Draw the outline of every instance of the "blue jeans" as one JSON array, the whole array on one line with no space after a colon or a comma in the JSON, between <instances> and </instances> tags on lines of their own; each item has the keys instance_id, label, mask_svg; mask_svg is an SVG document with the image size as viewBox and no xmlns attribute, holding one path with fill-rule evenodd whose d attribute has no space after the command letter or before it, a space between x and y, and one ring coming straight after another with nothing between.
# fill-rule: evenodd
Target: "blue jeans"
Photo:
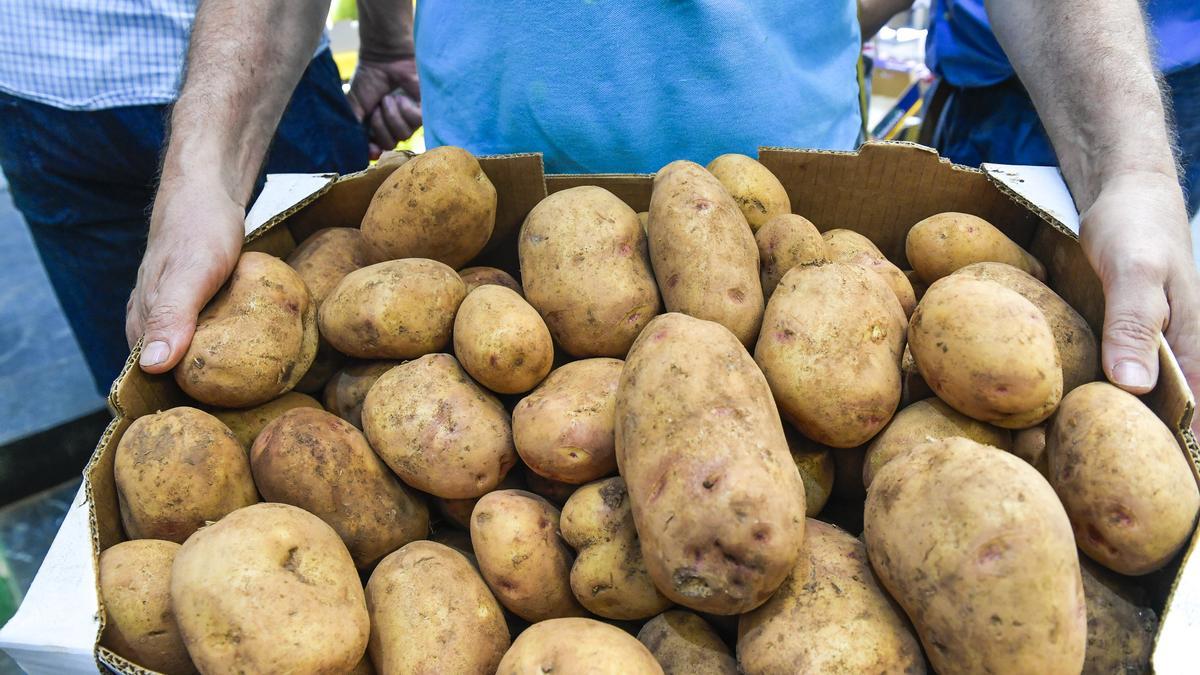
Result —
<instances>
[{"instance_id":1,"label":"blue jeans","mask_svg":"<svg viewBox=\"0 0 1200 675\"><path fill-rule=\"evenodd\" d=\"M135 106L92 111L68 111L0 93L0 161L15 203L24 216L49 277L101 393L105 393L129 354L124 331L125 309L145 247L149 212L154 196L169 107L162 105ZM326 49L309 64L283 116L264 167L264 173L354 172L368 165L367 135L349 109L331 53Z\"/></svg>"}]
</instances>

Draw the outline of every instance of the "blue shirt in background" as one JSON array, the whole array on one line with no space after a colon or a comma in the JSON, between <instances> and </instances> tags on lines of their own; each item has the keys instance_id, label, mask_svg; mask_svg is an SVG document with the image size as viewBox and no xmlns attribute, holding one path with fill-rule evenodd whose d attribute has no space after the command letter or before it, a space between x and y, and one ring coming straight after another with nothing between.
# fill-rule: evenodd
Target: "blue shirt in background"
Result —
<instances>
[{"instance_id":1,"label":"blue shirt in background","mask_svg":"<svg viewBox=\"0 0 1200 675\"><path fill-rule=\"evenodd\" d=\"M856 72L860 43L855 0L744 1L704 0L627 3L597 0L575 2L462 0L422 0L417 4L416 39L427 145L459 145L479 154L541 151L548 172L654 172L673 159L689 159L703 164L726 151L754 155L761 144L851 150L859 139L861 120Z\"/></svg>"}]
</instances>

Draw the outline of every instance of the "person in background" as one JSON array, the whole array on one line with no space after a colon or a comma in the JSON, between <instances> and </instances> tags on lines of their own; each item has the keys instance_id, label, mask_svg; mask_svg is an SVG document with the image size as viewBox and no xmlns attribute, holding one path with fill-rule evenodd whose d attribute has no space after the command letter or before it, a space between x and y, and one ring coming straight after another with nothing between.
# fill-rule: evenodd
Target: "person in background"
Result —
<instances>
[{"instance_id":1,"label":"person in background","mask_svg":"<svg viewBox=\"0 0 1200 675\"><path fill-rule=\"evenodd\" d=\"M101 393L105 394L129 355L122 321L145 244L169 109L176 98L198 0L3 0L0 4L0 161L15 203L23 215L49 277ZM268 172L351 172L367 166L367 136L348 103L330 52L323 40L314 40L293 79L295 87L286 110L272 111L279 124L269 151L257 152L247 185L240 185L241 176L210 175L200 188L209 191L246 188L223 211L212 208L221 202L215 199L195 204L197 221L240 222L263 165ZM209 265L223 250L200 240L185 254L199 265ZM208 65L235 72L254 68L231 53L218 56ZM203 146L178 147L199 162L208 161ZM265 24L255 39L270 40L271 29Z\"/></svg>"}]
</instances>

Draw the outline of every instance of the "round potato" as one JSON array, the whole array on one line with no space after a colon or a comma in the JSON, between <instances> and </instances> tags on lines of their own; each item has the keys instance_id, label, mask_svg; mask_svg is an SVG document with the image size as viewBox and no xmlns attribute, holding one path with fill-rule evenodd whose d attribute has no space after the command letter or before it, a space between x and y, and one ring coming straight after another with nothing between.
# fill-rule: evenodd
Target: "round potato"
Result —
<instances>
[{"instance_id":1,"label":"round potato","mask_svg":"<svg viewBox=\"0 0 1200 675\"><path fill-rule=\"evenodd\" d=\"M906 238L906 256L913 269L926 284L930 284L970 264L989 261L1008 264L1024 271L1044 282L1046 278L1044 265L985 219L965 213L947 212L931 216L915 224L909 231Z\"/></svg>"},{"instance_id":2,"label":"round potato","mask_svg":"<svg viewBox=\"0 0 1200 675\"><path fill-rule=\"evenodd\" d=\"M494 267L479 266L462 269L458 272L465 285L468 294L480 286L489 285L498 285L509 289L524 297L524 292L520 284L508 272Z\"/></svg>"},{"instance_id":3,"label":"round potato","mask_svg":"<svg viewBox=\"0 0 1200 675\"><path fill-rule=\"evenodd\" d=\"M737 645L738 662L744 673L925 673L925 665L920 646L906 618L877 583L868 561L865 546L856 538L834 526L810 518L806 527L805 549L786 581L767 603L740 618Z\"/></svg>"},{"instance_id":4,"label":"round potato","mask_svg":"<svg viewBox=\"0 0 1200 675\"><path fill-rule=\"evenodd\" d=\"M582 618L557 618L537 623L523 631L501 661L496 675L531 675L539 673L552 673L558 675L661 675L663 671L648 650L632 636L619 628L592 619Z\"/></svg>"},{"instance_id":5,"label":"round potato","mask_svg":"<svg viewBox=\"0 0 1200 675\"><path fill-rule=\"evenodd\" d=\"M418 541L406 545L385 558L373 572L366 587L366 599L371 621L369 648L372 661L381 674L434 673L493 673L510 644L509 632L500 606L470 561L457 551L433 541Z\"/></svg>"},{"instance_id":6,"label":"round potato","mask_svg":"<svg viewBox=\"0 0 1200 675\"><path fill-rule=\"evenodd\" d=\"M623 357L642 328L662 309L647 254L646 237L633 210L613 194L596 186L580 186L551 194L536 205L524 220L518 243L521 273L527 300L540 313L559 347L574 357Z\"/></svg>"},{"instance_id":7,"label":"round potato","mask_svg":"<svg viewBox=\"0 0 1200 675\"><path fill-rule=\"evenodd\" d=\"M373 385L384 373L401 364L401 361L389 360L351 363L334 374L326 384L323 394L325 408L362 430L362 406L368 392Z\"/></svg>"},{"instance_id":8,"label":"round potato","mask_svg":"<svg viewBox=\"0 0 1200 675\"><path fill-rule=\"evenodd\" d=\"M783 425L791 456L796 465L802 479L806 500L806 515L812 517L819 513L830 497L834 486L835 469L834 452L832 448L812 442L788 426Z\"/></svg>"},{"instance_id":9,"label":"round potato","mask_svg":"<svg viewBox=\"0 0 1200 675\"><path fill-rule=\"evenodd\" d=\"M855 264L833 262L794 268L786 274L768 304L761 335L754 356L769 384L781 414L809 439L838 448L854 447L868 441L890 420L899 403L901 393L900 362L905 336L905 319L894 295L879 276Z\"/></svg>"},{"instance_id":10,"label":"round potato","mask_svg":"<svg viewBox=\"0 0 1200 675\"><path fill-rule=\"evenodd\" d=\"M613 430L616 392L624 362L618 359L596 358L572 362L552 371L540 386L517 404L511 417L516 450L529 468L545 478L575 484L582 484L615 473L616 467Z\"/></svg>"},{"instance_id":11,"label":"round potato","mask_svg":"<svg viewBox=\"0 0 1200 675\"><path fill-rule=\"evenodd\" d=\"M1030 428L1016 431L1013 435L1013 443L1011 452L1033 466L1044 476L1048 476L1049 472L1046 448L1046 427L1044 423Z\"/></svg>"},{"instance_id":12,"label":"round potato","mask_svg":"<svg viewBox=\"0 0 1200 675\"><path fill-rule=\"evenodd\" d=\"M99 559L99 582L102 604L106 619L101 644L128 660L148 669L168 675L182 675L197 672L188 655L173 614L169 592L171 567L180 545L170 541L143 539L119 543L101 552Z\"/></svg>"},{"instance_id":13,"label":"round potato","mask_svg":"<svg viewBox=\"0 0 1200 675\"><path fill-rule=\"evenodd\" d=\"M473 382L449 354L431 354L398 366L381 376L371 388L363 404L362 415L364 430L372 448L406 484L439 497L455 499L477 497L495 488L517 461L508 412L500 402Z\"/></svg>"},{"instance_id":14,"label":"round potato","mask_svg":"<svg viewBox=\"0 0 1200 675\"><path fill-rule=\"evenodd\" d=\"M216 521L232 511L260 501L252 479L246 451L231 431L212 415L191 407L178 407L159 413L142 416L133 422L118 441L114 463L114 475L122 521L126 534L132 539L159 539L181 543L208 521Z\"/></svg>"},{"instance_id":15,"label":"round potato","mask_svg":"<svg viewBox=\"0 0 1200 675\"><path fill-rule=\"evenodd\" d=\"M864 537L871 563L881 582L912 620L935 672L1077 674L1083 666L1087 629L1082 583L1069 520L1050 485L1028 464L1004 451L958 437L927 442L891 460L878 471L867 494Z\"/></svg>"},{"instance_id":16,"label":"round potato","mask_svg":"<svg viewBox=\"0 0 1200 675\"><path fill-rule=\"evenodd\" d=\"M313 302L318 307L345 275L371 263L369 250L359 229L342 227L320 229L308 237L286 258L286 262L296 270L308 289Z\"/></svg>"},{"instance_id":17,"label":"round potato","mask_svg":"<svg viewBox=\"0 0 1200 675\"><path fill-rule=\"evenodd\" d=\"M736 659L712 627L700 616L685 610L669 610L653 618L642 627L637 636L638 640L647 647L667 675L738 675Z\"/></svg>"},{"instance_id":18,"label":"round potato","mask_svg":"<svg viewBox=\"0 0 1200 675\"><path fill-rule=\"evenodd\" d=\"M1158 624L1157 618L1153 610L1138 603L1126 587L1109 572L1081 558L1081 570L1088 617L1088 638L1083 675L1143 674L1152 672L1150 659Z\"/></svg>"},{"instance_id":19,"label":"round potato","mask_svg":"<svg viewBox=\"0 0 1200 675\"><path fill-rule=\"evenodd\" d=\"M449 344L455 315L466 294L465 285L454 270L436 261L413 258L380 263L359 269L344 277L322 304L319 316L321 334L339 351L353 357L372 359L410 359L442 350Z\"/></svg>"},{"instance_id":20,"label":"round potato","mask_svg":"<svg viewBox=\"0 0 1200 675\"><path fill-rule=\"evenodd\" d=\"M774 174L759 162L745 155L737 154L724 154L712 160L706 168L726 189L734 200L752 230L756 232L774 217L791 213L791 202L785 188Z\"/></svg>"},{"instance_id":21,"label":"round potato","mask_svg":"<svg viewBox=\"0 0 1200 675\"><path fill-rule=\"evenodd\" d=\"M301 407L322 409L321 404L309 395L293 391L261 405L246 409L215 409L210 412L232 431L244 448L248 451L254 440L268 423L288 410Z\"/></svg>"},{"instance_id":22,"label":"round potato","mask_svg":"<svg viewBox=\"0 0 1200 675\"><path fill-rule=\"evenodd\" d=\"M878 274L885 282L896 296L906 316L911 316L916 304L915 292L906 275L895 265L889 261L870 239L856 232L845 229L833 229L822 234L830 260L860 265Z\"/></svg>"},{"instance_id":23,"label":"round potato","mask_svg":"<svg viewBox=\"0 0 1200 675\"><path fill-rule=\"evenodd\" d=\"M260 672L264 673L329 674L348 672L362 660L369 637L369 620L362 586L350 555L335 531L315 515L287 504L263 503L240 509L191 536L176 555L171 574L170 597L188 652L202 673Z\"/></svg>"},{"instance_id":24,"label":"round potato","mask_svg":"<svg viewBox=\"0 0 1200 675\"><path fill-rule=\"evenodd\" d=\"M497 204L497 191L474 156L459 147L442 146L418 155L394 170L380 186L371 201L361 223L362 235L379 260L414 258L429 258L458 269L475 257L486 245L494 230Z\"/></svg>"},{"instance_id":25,"label":"round potato","mask_svg":"<svg viewBox=\"0 0 1200 675\"><path fill-rule=\"evenodd\" d=\"M1090 558L1123 575L1142 575L1164 567L1188 541L1200 509L1200 493L1185 456L1170 429L1137 397L1104 381L1083 385L1065 397L1046 434L1046 449L1050 481L1070 516L1078 545Z\"/></svg>"},{"instance_id":26,"label":"round potato","mask_svg":"<svg viewBox=\"0 0 1200 675\"><path fill-rule=\"evenodd\" d=\"M531 493L519 490L501 490L485 494L476 505L470 523L471 542L484 579L502 604L518 616L532 623L560 617L583 616L586 612L572 593L570 579L573 556L558 534L560 512L547 501Z\"/></svg>"},{"instance_id":27,"label":"round potato","mask_svg":"<svg viewBox=\"0 0 1200 675\"><path fill-rule=\"evenodd\" d=\"M811 264L828 260L828 254L825 241L814 225L803 216L786 213L771 218L756 231L755 237L760 259L760 275L764 297L769 298L786 272L797 266Z\"/></svg>"},{"instance_id":28,"label":"round potato","mask_svg":"<svg viewBox=\"0 0 1200 675\"><path fill-rule=\"evenodd\" d=\"M908 335L910 350L921 376L938 397L963 414L1004 428L1019 429L1035 425L1046 419L1058 406L1063 390L1063 373L1053 334L1041 310L1017 293L995 282L954 275L932 284L913 315Z\"/></svg>"},{"instance_id":29,"label":"round potato","mask_svg":"<svg viewBox=\"0 0 1200 675\"><path fill-rule=\"evenodd\" d=\"M185 394L207 405L238 408L262 404L294 388L312 364L318 348L317 308L299 275L283 261L264 253L246 252L241 255L231 277L199 315L189 348L173 372L176 381Z\"/></svg>"},{"instance_id":30,"label":"round potato","mask_svg":"<svg viewBox=\"0 0 1200 675\"><path fill-rule=\"evenodd\" d=\"M455 354L464 369L478 382L494 392L505 394L524 393L538 385L549 374L554 358L554 347L550 333L538 312L517 293L501 286L485 285L468 294L460 306L454 322L453 344Z\"/></svg>"}]
</instances>

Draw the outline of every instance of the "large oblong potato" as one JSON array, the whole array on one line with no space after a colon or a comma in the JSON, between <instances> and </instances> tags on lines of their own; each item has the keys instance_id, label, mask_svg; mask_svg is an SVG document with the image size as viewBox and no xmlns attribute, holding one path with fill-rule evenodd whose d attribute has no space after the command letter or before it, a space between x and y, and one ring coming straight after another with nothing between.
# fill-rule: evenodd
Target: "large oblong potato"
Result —
<instances>
[{"instance_id":1,"label":"large oblong potato","mask_svg":"<svg viewBox=\"0 0 1200 675\"><path fill-rule=\"evenodd\" d=\"M756 232L774 217L791 212L791 201L783 185L771 171L754 159L745 155L732 153L718 156L705 167L724 186L736 203L751 229Z\"/></svg>"},{"instance_id":2,"label":"large oblong potato","mask_svg":"<svg viewBox=\"0 0 1200 675\"><path fill-rule=\"evenodd\" d=\"M561 617L582 616L586 613L571 591L570 570L573 560L571 552L559 535L560 512L553 505L534 494L520 490L501 490L486 494L477 502L470 521L471 542L483 577L499 601L516 615L533 623Z\"/></svg>"},{"instance_id":3,"label":"large oblong potato","mask_svg":"<svg viewBox=\"0 0 1200 675\"><path fill-rule=\"evenodd\" d=\"M532 675L546 673L558 675L662 675L663 671L648 650L635 638L619 628L596 620L584 618L557 618L537 623L523 631L501 661L496 675Z\"/></svg>"},{"instance_id":4,"label":"large oblong potato","mask_svg":"<svg viewBox=\"0 0 1200 675\"><path fill-rule=\"evenodd\" d=\"M256 484L267 501L291 504L316 515L334 528L347 546L358 568L368 569L389 553L412 541L423 538L429 533L429 514L425 503L402 484L373 451L360 431L348 422L322 410L299 408L284 413L265 427L250 451L251 467Z\"/></svg>"},{"instance_id":5,"label":"large oblong potato","mask_svg":"<svg viewBox=\"0 0 1200 675\"><path fill-rule=\"evenodd\" d=\"M888 260L870 239L854 231L845 229L832 229L821 234L826 245L828 258L833 261L850 263L860 265L878 274L887 284L896 296L907 317L911 315L916 305L915 291L904 272Z\"/></svg>"},{"instance_id":6,"label":"large oblong potato","mask_svg":"<svg viewBox=\"0 0 1200 675\"><path fill-rule=\"evenodd\" d=\"M745 346L752 344L762 321L764 302L760 278L757 244L736 203L717 178L696 163L680 160L666 165L655 176L649 213L648 232L650 259L667 311L681 313L718 323L729 329Z\"/></svg>"},{"instance_id":7,"label":"large oblong potato","mask_svg":"<svg viewBox=\"0 0 1200 675\"><path fill-rule=\"evenodd\" d=\"M413 157L391 173L380 186L371 201L361 223L362 235L379 260L414 258L426 258L438 261L457 269L473 259L486 245L494 230L497 204L497 191L473 155L459 147L442 146Z\"/></svg>"},{"instance_id":8,"label":"large oblong potato","mask_svg":"<svg viewBox=\"0 0 1200 675\"><path fill-rule=\"evenodd\" d=\"M755 232L755 240L759 251L761 284L764 296L769 298L784 275L794 267L828 260L826 243L812 222L801 216L788 213L774 216Z\"/></svg>"},{"instance_id":9,"label":"large oblong potato","mask_svg":"<svg viewBox=\"0 0 1200 675\"><path fill-rule=\"evenodd\" d=\"M210 413L227 426L232 431L244 448L248 450L257 436L268 423L288 410L302 407L322 409L321 404L309 395L294 391L260 405L246 409L214 409Z\"/></svg>"},{"instance_id":10,"label":"large oblong potato","mask_svg":"<svg viewBox=\"0 0 1200 675\"><path fill-rule=\"evenodd\" d=\"M332 376L326 384L323 393L323 402L326 409L362 430L362 406L368 392L375 382L385 373L402 362L394 360L355 362L348 364Z\"/></svg>"},{"instance_id":11,"label":"large oblong potato","mask_svg":"<svg viewBox=\"0 0 1200 675\"><path fill-rule=\"evenodd\" d=\"M740 617L738 628L737 655L742 672L760 674L817 673L925 673L925 665L920 646L906 617L878 584L868 561L866 548L857 538L834 526L812 519L807 522L805 548L787 580L766 604Z\"/></svg>"},{"instance_id":12,"label":"large oblong potato","mask_svg":"<svg viewBox=\"0 0 1200 675\"><path fill-rule=\"evenodd\" d=\"M281 260L263 253L246 252L241 255L230 278L199 315L189 348L173 372L176 381L184 392L196 400L209 405L234 408L255 406L275 398L292 389L302 378L313 362L318 348L317 308L298 273Z\"/></svg>"},{"instance_id":13,"label":"large oblong potato","mask_svg":"<svg viewBox=\"0 0 1200 675\"><path fill-rule=\"evenodd\" d=\"M1183 451L1166 425L1139 398L1103 381L1081 386L1065 397L1046 434L1046 449L1050 481L1070 516L1078 546L1090 557L1118 573L1129 575L1142 575L1163 567L1188 541L1200 510L1200 493Z\"/></svg>"},{"instance_id":14,"label":"large oblong potato","mask_svg":"<svg viewBox=\"0 0 1200 675\"><path fill-rule=\"evenodd\" d=\"M181 543L208 521L215 521L235 510L259 501L247 458L247 453L230 430L208 413L189 407L179 407L141 417L131 424L117 444L114 466L114 475L122 521L126 533L131 539L152 538Z\"/></svg>"},{"instance_id":15,"label":"large oblong potato","mask_svg":"<svg viewBox=\"0 0 1200 675\"><path fill-rule=\"evenodd\" d=\"M963 414L1004 428L1019 429L1036 425L1050 416L1058 405L1063 392L1063 372L1053 333L1041 310L1019 294L995 282L952 274L931 285L913 315L908 334L909 347L921 376L938 397Z\"/></svg>"},{"instance_id":16,"label":"large oblong potato","mask_svg":"<svg viewBox=\"0 0 1200 675\"><path fill-rule=\"evenodd\" d=\"M1049 484L1028 464L1006 452L958 436L924 443L881 467L867 494L864 537L872 566L883 585L911 618L935 672L1028 674L1035 675L1078 674L1082 668L1087 635L1085 604L1077 554L1066 514Z\"/></svg>"},{"instance_id":17,"label":"large oblong potato","mask_svg":"<svg viewBox=\"0 0 1200 675\"><path fill-rule=\"evenodd\" d=\"M755 350L755 359L770 385L781 414L804 435L820 443L840 448L854 447L865 443L889 422L899 403L901 393L900 362L905 340L905 318L895 296L878 275L856 264L832 262L794 268L784 276L766 308L762 331Z\"/></svg>"},{"instance_id":18,"label":"large oblong potato","mask_svg":"<svg viewBox=\"0 0 1200 675\"><path fill-rule=\"evenodd\" d=\"M507 272L498 268L483 266L478 266L459 270L459 274L465 285L468 294L480 286L489 285L498 285L509 289L524 297L524 292L519 282Z\"/></svg>"},{"instance_id":19,"label":"large oblong potato","mask_svg":"<svg viewBox=\"0 0 1200 675\"><path fill-rule=\"evenodd\" d=\"M461 304L455 318L453 338L454 352L463 368L482 385L497 393L512 394L527 392L543 380L550 371L554 358L554 346L550 333L539 313L514 291L497 285L485 285L468 294Z\"/></svg>"},{"instance_id":20,"label":"large oblong potato","mask_svg":"<svg viewBox=\"0 0 1200 675\"><path fill-rule=\"evenodd\" d=\"M174 617L169 592L171 568L180 545L170 541L143 539L121 542L100 553L98 574L101 600L106 619L105 628L100 643L124 658L145 668L168 675L184 675L195 672Z\"/></svg>"},{"instance_id":21,"label":"large oblong potato","mask_svg":"<svg viewBox=\"0 0 1200 675\"><path fill-rule=\"evenodd\" d=\"M472 564L465 556L449 547L432 541L417 541L408 544L386 557L373 572L365 588L367 605L371 620L369 651L376 669L383 675L417 673L493 673L510 644L509 632L501 607Z\"/></svg>"},{"instance_id":22,"label":"large oblong potato","mask_svg":"<svg viewBox=\"0 0 1200 675\"><path fill-rule=\"evenodd\" d=\"M319 230L308 237L287 257L286 262L295 269L309 290L312 300L318 307L345 275L371 263L369 252L359 229L344 227L332 227Z\"/></svg>"},{"instance_id":23,"label":"large oblong potato","mask_svg":"<svg viewBox=\"0 0 1200 675\"><path fill-rule=\"evenodd\" d=\"M442 350L449 344L455 315L466 294L465 284L452 268L432 260L414 258L384 262L359 269L345 276L328 296L319 311L320 334L339 351L350 356L372 359L410 359Z\"/></svg>"},{"instance_id":24,"label":"large oblong potato","mask_svg":"<svg viewBox=\"0 0 1200 675\"><path fill-rule=\"evenodd\" d=\"M669 610L655 617L642 626L637 636L639 641L646 646L664 670L665 675L738 675L736 660L728 647L712 627L698 615L686 610Z\"/></svg>"},{"instance_id":25,"label":"large oblong potato","mask_svg":"<svg viewBox=\"0 0 1200 675\"><path fill-rule=\"evenodd\" d=\"M804 534L805 491L792 457L767 382L735 335L719 324L671 312L654 319L634 344L623 370L617 394L615 433L618 464L625 480L648 571L660 591L671 600L696 610L719 614L738 614L762 604L785 578L799 554Z\"/></svg>"},{"instance_id":26,"label":"large oblong potato","mask_svg":"<svg viewBox=\"0 0 1200 675\"><path fill-rule=\"evenodd\" d=\"M367 394L362 411L363 428L372 448L406 484L439 497L456 499L480 496L496 487L516 462L509 416L504 406L470 379L451 355L431 354L393 368L378 379Z\"/></svg>"},{"instance_id":27,"label":"large oblong potato","mask_svg":"<svg viewBox=\"0 0 1200 675\"><path fill-rule=\"evenodd\" d=\"M642 328L662 307L648 258L645 235L633 210L613 194L596 186L581 186L550 194L530 211L521 228L518 243L521 273L527 301L539 311L558 345L574 357L623 357Z\"/></svg>"},{"instance_id":28,"label":"large oblong potato","mask_svg":"<svg viewBox=\"0 0 1200 675\"><path fill-rule=\"evenodd\" d=\"M1038 260L989 222L977 216L955 212L947 212L931 216L915 224L906 235L906 256L913 269L925 283L930 284L970 264L987 261L1004 263L1019 268L1042 281L1046 280L1045 268Z\"/></svg>"},{"instance_id":29,"label":"large oblong potato","mask_svg":"<svg viewBox=\"0 0 1200 675\"><path fill-rule=\"evenodd\" d=\"M350 555L335 531L315 515L287 504L264 503L242 508L194 534L181 548L172 567L170 593L175 615L189 653L202 673L334 674L348 672L360 662L368 644L369 620L363 589Z\"/></svg>"}]
</instances>

